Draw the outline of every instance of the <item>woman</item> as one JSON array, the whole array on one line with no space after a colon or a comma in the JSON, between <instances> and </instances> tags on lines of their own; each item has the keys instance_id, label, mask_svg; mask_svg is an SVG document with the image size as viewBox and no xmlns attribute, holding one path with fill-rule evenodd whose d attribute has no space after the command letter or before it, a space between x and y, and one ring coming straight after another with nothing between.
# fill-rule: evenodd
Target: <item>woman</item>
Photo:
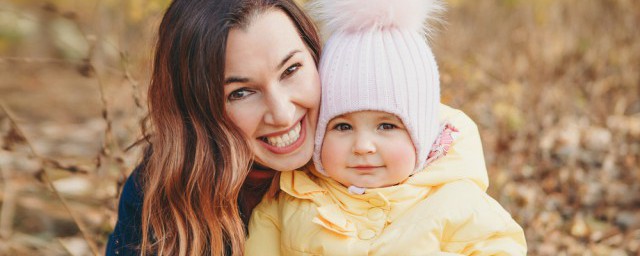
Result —
<instances>
[{"instance_id":1,"label":"woman","mask_svg":"<svg viewBox=\"0 0 640 256\"><path fill-rule=\"evenodd\" d=\"M175 0L168 8L160 25L149 95L150 118L153 131L143 162L134 172L124 186L119 208L119 219L107 246L107 255L136 255L140 254L179 255L242 255L245 237L245 225L253 209L267 191L277 171L287 171L305 166L311 158L320 95L319 81L316 66L320 50L319 38L313 24L295 4L288 0Z\"/></svg>"}]
</instances>

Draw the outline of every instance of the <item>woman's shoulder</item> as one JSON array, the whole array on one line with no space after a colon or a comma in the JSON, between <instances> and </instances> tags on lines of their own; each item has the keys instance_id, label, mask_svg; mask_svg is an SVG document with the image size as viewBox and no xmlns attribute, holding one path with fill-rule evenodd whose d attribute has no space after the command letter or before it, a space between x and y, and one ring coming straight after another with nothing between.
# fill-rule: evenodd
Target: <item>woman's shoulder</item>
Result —
<instances>
[{"instance_id":1,"label":"woman's shoulder","mask_svg":"<svg viewBox=\"0 0 640 256\"><path fill-rule=\"evenodd\" d=\"M143 167L144 166L140 165L134 169L134 170L127 179L123 187L120 199L119 213L122 206L138 208L142 205L144 196L140 176L142 172Z\"/></svg>"},{"instance_id":2,"label":"woman's shoulder","mask_svg":"<svg viewBox=\"0 0 640 256\"><path fill-rule=\"evenodd\" d=\"M142 174L143 165L138 165L130 175L124 184L120 198L118 209L118 218L113 232L109 237L105 255L137 255L139 251L139 247L141 239L141 221L143 200L144 198L140 175Z\"/></svg>"}]
</instances>

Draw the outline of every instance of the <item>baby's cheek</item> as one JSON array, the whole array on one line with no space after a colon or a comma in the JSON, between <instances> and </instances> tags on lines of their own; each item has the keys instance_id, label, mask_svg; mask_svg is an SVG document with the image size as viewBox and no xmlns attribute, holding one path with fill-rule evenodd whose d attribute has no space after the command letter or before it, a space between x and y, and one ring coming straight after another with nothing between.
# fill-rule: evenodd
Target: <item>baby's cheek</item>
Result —
<instances>
[{"instance_id":1,"label":"baby's cheek","mask_svg":"<svg viewBox=\"0 0 640 256\"><path fill-rule=\"evenodd\" d=\"M338 167L344 161L343 156L344 158L343 146L334 137L333 139L330 135L325 137L325 139L322 145L320 157L321 159L321 163L323 167L326 171L332 171Z\"/></svg>"},{"instance_id":2,"label":"baby's cheek","mask_svg":"<svg viewBox=\"0 0 640 256\"><path fill-rule=\"evenodd\" d=\"M415 150L412 144L401 143L397 143L388 147L389 155L389 161L392 161L398 168L414 170L415 166L416 160L416 155Z\"/></svg>"}]
</instances>

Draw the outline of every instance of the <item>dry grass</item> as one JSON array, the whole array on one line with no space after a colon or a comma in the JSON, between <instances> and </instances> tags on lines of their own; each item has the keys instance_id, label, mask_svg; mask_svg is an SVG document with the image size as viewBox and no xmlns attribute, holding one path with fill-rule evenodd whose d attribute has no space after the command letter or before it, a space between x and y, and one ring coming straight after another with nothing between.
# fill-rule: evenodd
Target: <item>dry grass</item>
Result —
<instances>
[{"instance_id":1,"label":"dry grass","mask_svg":"<svg viewBox=\"0 0 640 256\"><path fill-rule=\"evenodd\" d=\"M640 35L636 27L640 24L640 4L632 0L532 0L450 0L446 23L432 42L442 75L443 101L468 113L478 124L482 135L491 182L490 192L525 229L531 255L640 255L640 72ZM136 150L125 150L140 134L138 125L145 112L144 93L146 87L154 32L166 1L152 0L55 1L49 4L34 0L13 0L0 4L0 96L3 108L0 112L0 202L0 254L39 255L92 254L91 243L101 252L115 221L119 188L139 157Z\"/></svg>"}]
</instances>

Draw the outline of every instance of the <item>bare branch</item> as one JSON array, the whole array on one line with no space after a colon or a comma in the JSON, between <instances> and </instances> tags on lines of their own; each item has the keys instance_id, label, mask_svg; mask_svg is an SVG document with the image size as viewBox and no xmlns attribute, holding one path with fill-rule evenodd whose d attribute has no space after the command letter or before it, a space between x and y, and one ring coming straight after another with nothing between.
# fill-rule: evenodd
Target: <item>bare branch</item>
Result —
<instances>
[{"instance_id":1,"label":"bare branch","mask_svg":"<svg viewBox=\"0 0 640 256\"><path fill-rule=\"evenodd\" d=\"M2 175L4 182L4 192L3 197L2 208L0 212L0 237L6 239L10 237L12 233L14 216L16 207L15 197L16 191L12 181L11 182L12 177L10 169L0 167L0 171Z\"/></svg>"},{"instance_id":2,"label":"bare branch","mask_svg":"<svg viewBox=\"0 0 640 256\"><path fill-rule=\"evenodd\" d=\"M62 203L65 208L69 213L81 232L84 238L90 247L92 251L95 255L99 255L97 247L94 241L90 237L87 229L83 222L78 218L73 210L69 206L66 200L57 190L53 184L47 172L47 168L43 167L41 172L38 173L42 181L48 185L51 190L55 195ZM7 115L11 124L24 140L24 142L30 149L33 156L40 160L43 166L47 166L47 163L51 164L51 161L43 157L39 154L37 152L30 142L28 138L17 123L15 118L11 111L5 106L4 102L0 101L0 107Z\"/></svg>"}]
</instances>

